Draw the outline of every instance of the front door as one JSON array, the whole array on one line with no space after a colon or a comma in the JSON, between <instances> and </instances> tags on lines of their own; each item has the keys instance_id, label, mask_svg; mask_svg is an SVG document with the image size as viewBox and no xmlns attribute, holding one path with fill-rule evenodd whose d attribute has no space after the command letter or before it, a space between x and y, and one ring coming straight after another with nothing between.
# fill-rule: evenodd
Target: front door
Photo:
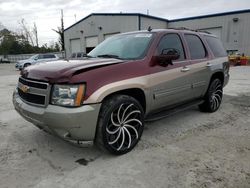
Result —
<instances>
[{"instance_id":1,"label":"front door","mask_svg":"<svg viewBox=\"0 0 250 188\"><path fill-rule=\"evenodd\" d=\"M154 110L168 106L170 106L184 102L189 100L192 98L191 94L192 86L192 82L190 79L190 60L187 59L180 36L176 33L171 33L164 35L160 42L154 55L159 55L165 49L174 48L179 52L180 56L178 60L173 61L173 65L168 65L167 67L163 67L159 65L154 65L156 66L151 67L151 71L150 84L151 85L152 109L150 110Z\"/></svg>"}]
</instances>

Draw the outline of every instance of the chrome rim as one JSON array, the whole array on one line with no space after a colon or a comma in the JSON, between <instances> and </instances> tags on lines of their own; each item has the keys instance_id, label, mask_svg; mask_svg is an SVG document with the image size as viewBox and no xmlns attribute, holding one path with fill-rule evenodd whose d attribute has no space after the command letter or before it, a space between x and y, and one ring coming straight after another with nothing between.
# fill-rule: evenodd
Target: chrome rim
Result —
<instances>
[{"instance_id":1,"label":"chrome rim","mask_svg":"<svg viewBox=\"0 0 250 188\"><path fill-rule=\"evenodd\" d=\"M118 151L122 151L128 149L129 149L134 146L137 142L141 134L142 130L143 123L142 122L142 115L140 110L133 104L121 104L116 110L112 112L110 118L108 126L106 128L106 135L108 143L112 148Z\"/></svg>"},{"instance_id":2,"label":"chrome rim","mask_svg":"<svg viewBox=\"0 0 250 188\"><path fill-rule=\"evenodd\" d=\"M211 109L214 110L218 109L221 103L222 99L223 92L222 89L222 85L220 81L218 80L216 80L211 87L211 94L210 101Z\"/></svg>"}]
</instances>

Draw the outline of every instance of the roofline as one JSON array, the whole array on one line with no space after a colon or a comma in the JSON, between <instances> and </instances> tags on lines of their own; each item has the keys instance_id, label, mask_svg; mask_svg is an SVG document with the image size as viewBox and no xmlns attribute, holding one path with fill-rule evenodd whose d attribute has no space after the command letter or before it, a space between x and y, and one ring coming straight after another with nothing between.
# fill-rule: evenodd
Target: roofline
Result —
<instances>
[{"instance_id":1,"label":"roofline","mask_svg":"<svg viewBox=\"0 0 250 188\"><path fill-rule=\"evenodd\" d=\"M161 21L163 21L168 22L169 20L167 19L153 16L140 13L92 13L78 21L72 25L65 29L64 28L64 32L73 27L79 23L83 21L92 16L135 16L148 18L155 19Z\"/></svg>"},{"instance_id":2,"label":"roofline","mask_svg":"<svg viewBox=\"0 0 250 188\"><path fill-rule=\"evenodd\" d=\"M169 22L174 22L183 21L197 19L207 18L212 17L223 16L235 14L250 13L250 9L246 9L244 10L240 10L227 12L212 14L197 16L184 18L169 20Z\"/></svg>"}]
</instances>

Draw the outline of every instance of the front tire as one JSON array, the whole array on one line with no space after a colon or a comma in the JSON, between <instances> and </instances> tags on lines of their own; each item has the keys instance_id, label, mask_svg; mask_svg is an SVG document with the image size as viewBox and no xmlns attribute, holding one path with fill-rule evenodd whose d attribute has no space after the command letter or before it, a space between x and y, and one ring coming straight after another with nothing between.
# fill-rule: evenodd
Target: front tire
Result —
<instances>
[{"instance_id":1,"label":"front tire","mask_svg":"<svg viewBox=\"0 0 250 188\"><path fill-rule=\"evenodd\" d=\"M101 109L98 122L95 142L99 148L107 150L113 154L119 155L124 154L132 150L136 145L140 139L144 128L144 113L142 108L140 104L137 100L132 97L125 95L114 95L103 102Z\"/></svg>"},{"instance_id":2,"label":"front tire","mask_svg":"<svg viewBox=\"0 0 250 188\"><path fill-rule=\"evenodd\" d=\"M31 65L30 63L25 63L23 67L23 69Z\"/></svg>"},{"instance_id":3,"label":"front tire","mask_svg":"<svg viewBox=\"0 0 250 188\"><path fill-rule=\"evenodd\" d=\"M207 92L205 96L205 102L200 105L199 106L200 110L204 112L210 112L210 113L214 112L218 110L221 104L223 95L223 85L221 80L217 78L213 80L212 80L210 84Z\"/></svg>"}]
</instances>

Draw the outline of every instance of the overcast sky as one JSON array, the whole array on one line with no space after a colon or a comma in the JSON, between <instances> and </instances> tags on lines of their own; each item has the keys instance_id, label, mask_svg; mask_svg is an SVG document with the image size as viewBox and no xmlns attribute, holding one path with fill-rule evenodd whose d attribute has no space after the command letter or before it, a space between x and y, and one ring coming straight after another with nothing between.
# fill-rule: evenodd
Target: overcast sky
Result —
<instances>
[{"instance_id":1,"label":"overcast sky","mask_svg":"<svg viewBox=\"0 0 250 188\"><path fill-rule=\"evenodd\" d=\"M20 27L19 23L23 17L31 27L35 21L36 22L38 29L39 44L49 43L52 41L57 41L57 34L51 29L60 26L60 9L64 9L64 14L65 28L75 23L75 21L79 20L91 13L117 13L121 12L126 13L142 13L146 14L148 9L150 15L171 19L216 13L246 9L250 9L250 5L249 0L187 0L143 0L69 0L0 0L0 22L6 27L12 30L17 31Z\"/></svg>"}]
</instances>

